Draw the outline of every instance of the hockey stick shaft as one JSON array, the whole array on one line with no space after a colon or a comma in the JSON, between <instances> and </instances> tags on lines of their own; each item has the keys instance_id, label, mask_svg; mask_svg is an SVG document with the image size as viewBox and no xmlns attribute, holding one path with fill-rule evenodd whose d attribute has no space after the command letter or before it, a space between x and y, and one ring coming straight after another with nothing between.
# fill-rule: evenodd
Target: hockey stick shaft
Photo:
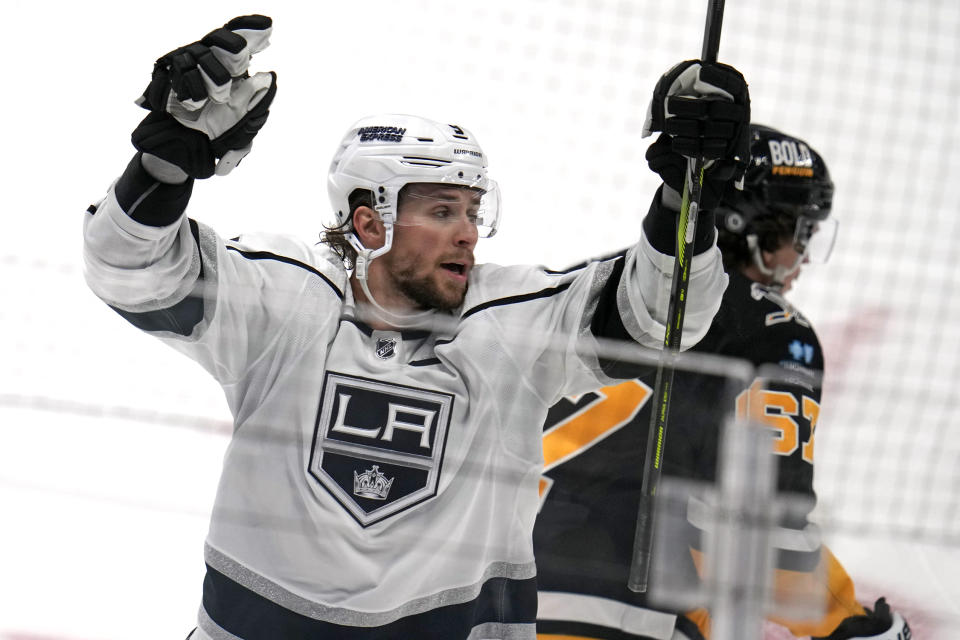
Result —
<instances>
[{"instance_id":1,"label":"hockey stick shaft","mask_svg":"<svg viewBox=\"0 0 960 640\"><path fill-rule=\"evenodd\" d=\"M634 592L647 592L652 559L656 495L662 469L674 375L673 358L679 352L687 298L690 272L704 170L704 159L697 158L689 161L683 192L677 232L677 248L675 257L664 345L658 367L653 398L656 404L652 413L647 442L633 553L627 587ZM717 60L725 0L708 0L708 5L701 58L704 62L713 62Z\"/></svg>"}]
</instances>

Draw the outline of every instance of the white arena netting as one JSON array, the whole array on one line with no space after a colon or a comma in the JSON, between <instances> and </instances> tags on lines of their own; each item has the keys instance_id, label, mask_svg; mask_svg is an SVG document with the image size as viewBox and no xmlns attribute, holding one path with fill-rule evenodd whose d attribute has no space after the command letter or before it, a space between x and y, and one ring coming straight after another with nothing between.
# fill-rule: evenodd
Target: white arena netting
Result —
<instances>
[{"instance_id":1,"label":"white arena netting","mask_svg":"<svg viewBox=\"0 0 960 640\"><path fill-rule=\"evenodd\" d=\"M34 52L17 64L16 100L3 100L5 199L0 318L0 503L7 521L0 600L21 605L0 608L0 640L41 632L75 640L118 639L158 605L165 620L137 635L146 639L186 635L199 598L202 537L231 423L220 389L199 367L132 328L92 296L83 282L80 249L83 210L102 195L130 157L129 133L144 113L134 105L156 57L243 12L263 12L275 18L273 46L254 58L252 69L279 72L278 98L252 153L232 176L197 184L189 213L227 236L265 229L313 239L328 216L325 174L334 147L349 123L371 112L415 113L464 125L480 139L505 198L502 233L478 246L478 261L565 266L621 248L635 238L658 180L646 167L641 129L653 84L675 61L699 56L706 1L529 0L453 3L436 0L377 1L310 8L295 2L167 4L161 16L129 3L64 4L53 16L32 3L14 2L11 50ZM956 436L960 349L960 239L954 177L960 173L960 5L952 0L865 0L789 2L727 0L719 59L741 69L751 86L753 119L802 137L824 156L836 184L834 212L841 229L830 263L807 268L790 297L813 322L824 346L827 366L816 446L817 516L827 534L883 549L923 549L847 565L856 580L861 569L868 592L898 581L923 583L925 591L905 590L928 619L960 622L960 441ZM127 601L115 592L144 583L142 594ZM62 623L43 614L53 601L64 612Z\"/></svg>"}]
</instances>

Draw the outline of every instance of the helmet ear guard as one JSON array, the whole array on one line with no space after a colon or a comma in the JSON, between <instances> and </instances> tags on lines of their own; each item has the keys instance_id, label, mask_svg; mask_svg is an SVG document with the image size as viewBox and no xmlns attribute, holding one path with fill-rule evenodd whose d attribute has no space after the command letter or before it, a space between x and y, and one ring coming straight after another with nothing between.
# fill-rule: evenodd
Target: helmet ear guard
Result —
<instances>
[{"instance_id":1,"label":"helmet ear guard","mask_svg":"<svg viewBox=\"0 0 960 640\"><path fill-rule=\"evenodd\" d=\"M746 226L746 221L742 213L732 209L725 209L718 212L717 223L725 230L735 234L742 234Z\"/></svg>"}]
</instances>

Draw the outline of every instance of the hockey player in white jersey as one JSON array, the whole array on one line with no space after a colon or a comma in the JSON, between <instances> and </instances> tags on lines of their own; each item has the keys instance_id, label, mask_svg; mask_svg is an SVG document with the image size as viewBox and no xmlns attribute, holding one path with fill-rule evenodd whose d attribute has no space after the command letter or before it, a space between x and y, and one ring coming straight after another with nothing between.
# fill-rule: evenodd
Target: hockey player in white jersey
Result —
<instances>
[{"instance_id":1,"label":"hockey player in white jersey","mask_svg":"<svg viewBox=\"0 0 960 640\"><path fill-rule=\"evenodd\" d=\"M638 242L625 253L561 274L533 267L475 265L473 251L479 237L495 233L500 215L499 193L479 144L467 129L412 116L384 115L363 119L348 130L329 169L328 184L335 217L320 245L267 234L224 240L200 221L203 211L185 212L195 180L228 173L250 149L276 93L275 73L248 74L249 57L267 45L273 23L265 16L245 16L159 59L140 104L150 112L132 134L137 153L102 201L88 209L84 225L85 278L94 292L129 322L196 360L221 383L235 422L204 547L207 570L194 640L535 638L536 578L531 537L542 465L540 429L548 408L564 396L610 384L608 369L594 347L598 338L621 338L656 349L662 344L673 247L676 212L655 196ZM680 152L712 159L704 190L707 200L733 178L747 156L748 91L741 74L728 66L690 62L671 70L657 86L654 123L682 164ZM709 211L705 210L693 260L683 344L689 348L707 331L726 284Z\"/></svg>"}]
</instances>

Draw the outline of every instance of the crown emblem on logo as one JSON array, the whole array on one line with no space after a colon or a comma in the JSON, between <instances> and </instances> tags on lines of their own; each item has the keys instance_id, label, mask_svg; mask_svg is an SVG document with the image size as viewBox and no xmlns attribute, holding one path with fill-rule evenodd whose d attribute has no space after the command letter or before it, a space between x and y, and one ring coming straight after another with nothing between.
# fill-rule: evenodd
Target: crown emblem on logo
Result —
<instances>
[{"instance_id":1,"label":"crown emblem on logo","mask_svg":"<svg viewBox=\"0 0 960 640\"><path fill-rule=\"evenodd\" d=\"M386 475L379 471L378 465L373 465L372 468L359 475L354 470L354 495L375 500L386 500L394 479L387 480Z\"/></svg>"},{"instance_id":2,"label":"crown emblem on logo","mask_svg":"<svg viewBox=\"0 0 960 640\"><path fill-rule=\"evenodd\" d=\"M397 342L396 339L390 338L381 338L377 340L376 349L376 355L382 359L388 359L395 355Z\"/></svg>"}]
</instances>

